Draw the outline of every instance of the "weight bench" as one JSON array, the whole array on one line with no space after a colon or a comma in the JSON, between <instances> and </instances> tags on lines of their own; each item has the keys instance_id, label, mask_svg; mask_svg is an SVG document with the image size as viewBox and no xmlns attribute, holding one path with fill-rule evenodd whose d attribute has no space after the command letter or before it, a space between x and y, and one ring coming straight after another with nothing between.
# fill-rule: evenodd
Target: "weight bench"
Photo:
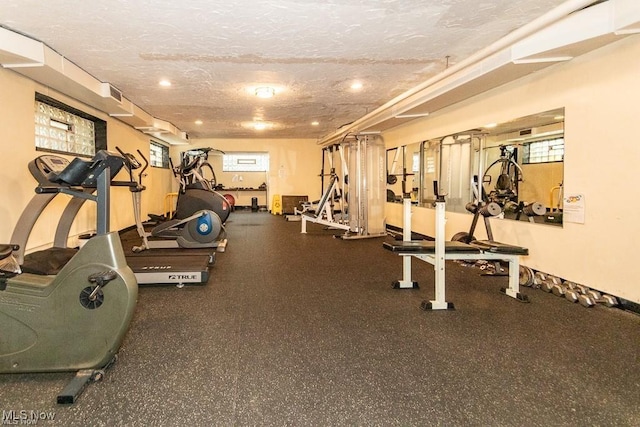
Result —
<instances>
[{"instance_id":1,"label":"weight bench","mask_svg":"<svg viewBox=\"0 0 640 427\"><path fill-rule=\"evenodd\" d=\"M339 222L333 215L333 209L331 205L331 200L337 189L338 179L337 175L332 174L331 181L314 212L308 211L301 212L301 233L306 235L307 229L307 222L315 223L324 225L328 227L348 231L350 230L350 225L345 223Z\"/></svg>"},{"instance_id":2,"label":"weight bench","mask_svg":"<svg viewBox=\"0 0 640 427\"><path fill-rule=\"evenodd\" d=\"M493 241L475 241L469 244L455 241L444 241L444 201L436 201L436 241L410 241L411 231L411 207L410 200L405 199L403 221L403 241L384 242L382 247L403 257L403 279L392 283L395 289L411 289L418 288L418 284L411 279L411 257L433 264L435 272L435 300L422 302L421 308L425 310L431 310L454 309L453 304L445 301L445 260L501 260L509 262L509 286L500 290L507 295L523 302L528 302L528 297L519 292L519 256L528 255L528 249L523 247L515 246Z\"/></svg>"}]
</instances>

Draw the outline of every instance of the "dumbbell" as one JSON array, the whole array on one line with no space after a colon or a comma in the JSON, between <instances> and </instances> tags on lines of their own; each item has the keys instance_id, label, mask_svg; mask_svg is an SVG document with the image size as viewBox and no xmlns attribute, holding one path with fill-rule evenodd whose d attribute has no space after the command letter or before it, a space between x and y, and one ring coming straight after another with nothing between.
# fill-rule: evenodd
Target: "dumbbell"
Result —
<instances>
[{"instance_id":1,"label":"dumbbell","mask_svg":"<svg viewBox=\"0 0 640 427\"><path fill-rule=\"evenodd\" d=\"M561 284L562 282L560 278L553 276L546 276L546 278L540 282L540 289L546 292L552 292L553 287Z\"/></svg>"},{"instance_id":2,"label":"dumbbell","mask_svg":"<svg viewBox=\"0 0 640 427\"><path fill-rule=\"evenodd\" d=\"M529 287L533 286L534 282L534 274L532 270L528 267L521 264L519 266L519 285L522 286Z\"/></svg>"},{"instance_id":3,"label":"dumbbell","mask_svg":"<svg viewBox=\"0 0 640 427\"><path fill-rule=\"evenodd\" d=\"M542 272L538 271L536 271L534 275L533 287L538 288L540 288L542 283L546 278L546 274Z\"/></svg>"},{"instance_id":4,"label":"dumbbell","mask_svg":"<svg viewBox=\"0 0 640 427\"><path fill-rule=\"evenodd\" d=\"M591 290L587 287L573 282L566 282L565 283L565 298L569 301L574 303L578 301L580 295L589 294L587 293Z\"/></svg>"},{"instance_id":5,"label":"dumbbell","mask_svg":"<svg viewBox=\"0 0 640 427\"><path fill-rule=\"evenodd\" d=\"M576 286L580 286L582 285L577 285L576 283L568 281L564 281L563 283L557 283L552 286L551 292L555 295L560 297L565 296L566 298L566 293L571 290L576 289Z\"/></svg>"},{"instance_id":6,"label":"dumbbell","mask_svg":"<svg viewBox=\"0 0 640 427\"><path fill-rule=\"evenodd\" d=\"M585 307L592 307L597 303L601 303L609 307L613 307L618 305L617 299L613 296L605 294L601 295L598 291L590 290L588 293L578 296L578 302Z\"/></svg>"}]
</instances>

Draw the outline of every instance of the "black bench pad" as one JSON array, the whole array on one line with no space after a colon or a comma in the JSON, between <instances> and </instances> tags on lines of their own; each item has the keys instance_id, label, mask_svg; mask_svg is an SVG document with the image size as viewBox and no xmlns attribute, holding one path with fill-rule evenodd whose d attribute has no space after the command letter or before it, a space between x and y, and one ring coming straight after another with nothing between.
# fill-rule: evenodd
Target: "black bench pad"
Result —
<instances>
[{"instance_id":1,"label":"black bench pad","mask_svg":"<svg viewBox=\"0 0 640 427\"><path fill-rule=\"evenodd\" d=\"M528 248L517 246L507 244L495 241L483 240L481 241L474 241L470 244L482 250L487 252L499 254L518 255L528 255Z\"/></svg>"},{"instance_id":2,"label":"black bench pad","mask_svg":"<svg viewBox=\"0 0 640 427\"><path fill-rule=\"evenodd\" d=\"M435 253L435 241L396 241L392 242L384 242L382 247L393 252L408 253L422 253L431 254ZM454 253L452 252L475 253L481 253L480 249L465 243L456 241L445 241L445 252Z\"/></svg>"}]
</instances>

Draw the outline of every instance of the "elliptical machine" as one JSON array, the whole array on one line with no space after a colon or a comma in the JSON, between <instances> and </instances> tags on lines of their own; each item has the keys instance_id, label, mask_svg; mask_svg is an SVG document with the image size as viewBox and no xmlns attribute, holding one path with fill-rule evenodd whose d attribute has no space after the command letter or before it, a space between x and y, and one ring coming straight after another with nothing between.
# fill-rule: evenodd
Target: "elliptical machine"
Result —
<instances>
[{"instance_id":1,"label":"elliptical machine","mask_svg":"<svg viewBox=\"0 0 640 427\"><path fill-rule=\"evenodd\" d=\"M219 216L223 224L227 221L231 211L231 206L228 200L216 190L220 187L216 180L215 171L208 161L210 151L220 151L207 147L193 149L184 153L180 165L171 169L179 183L179 190L175 213L172 219L184 219L201 210L211 210Z\"/></svg>"},{"instance_id":2,"label":"elliptical machine","mask_svg":"<svg viewBox=\"0 0 640 427\"><path fill-rule=\"evenodd\" d=\"M216 248L218 252L224 252L227 242L223 221L218 213L209 209L198 210L188 215L180 216L176 213L173 219L166 220L158 224L149 233L145 229L141 217L141 194L146 188L143 184L144 171L149 167L148 161L141 151L137 150L138 154L143 161L145 166L132 154L123 152L120 148L116 147L124 159L124 166L129 172L131 184L129 186L132 196L136 226L139 235L142 239L142 245L131 248L135 253L150 249L167 248ZM133 172L139 169L136 179ZM205 203L206 198L198 198ZM224 203L229 203L223 197ZM225 211L227 217L229 209ZM180 205L180 196L177 201Z\"/></svg>"},{"instance_id":3,"label":"elliptical machine","mask_svg":"<svg viewBox=\"0 0 640 427\"><path fill-rule=\"evenodd\" d=\"M29 164L29 170L38 182L36 193L19 219L9 245L0 245L0 258L6 262L0 273L0 322L2 329L0 336L0 373L77 371L76 376L56 399L59 404L74 403L88 382L101 379L106 368L115 361L117 352L129 327L136 304L138 288L134 274L126 263L118 232L109 232L109 211L110 181L121 168L124 161L119 155L100 150L90 161L77 158L70 162L65 158L49 154L38 157ZM47 206L59 193L73 196L64 211L58 226L53 248L46 250L45 266L35 267L29 260L38 254L23 255L31 230ZM76 251L65 246L71 224L86 199L97 203L97 235ZM67 232L63 244L61 236ZM14 265L7 269L6 263ZM56 265L55 260L63 261Z\"/></svg>"}]
</instances>

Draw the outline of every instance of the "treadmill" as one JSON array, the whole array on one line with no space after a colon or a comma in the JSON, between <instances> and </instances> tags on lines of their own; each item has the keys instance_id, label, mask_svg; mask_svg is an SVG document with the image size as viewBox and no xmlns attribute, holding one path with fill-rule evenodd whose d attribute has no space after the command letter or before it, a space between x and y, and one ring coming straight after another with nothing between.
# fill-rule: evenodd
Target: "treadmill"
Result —
<instances>
[{"instance_id":1,"label":"treadmill","mask_svg":"<svg viewBox=\"0 0 640 427\"><path fill-rule=\"evenodd\" d=\"M210 277L210 268L215 264L215 248L197 248L193 249L179 248L162 248L146 250L137 253L131 249L140 244L140 238L135 227L121 233L121 239L127 263L134 273L139 285L174 285L180 288L186 285L205 285Z\"/></svg>"},{"instance_id":2,"label":"treadmill","mask_svg":"<svg viewBox=\"0 0 640 427\"><path fill-rule=\"evenodd\" d=\"M181 288L186 285L205 285L209 278L209 271L215 261L215 254L216 248L209 247L203 248L183 248L170 245L162 247L143 250L139 250L141 238L135 225L120 232L120 236L127 263L134 273L139 285L174 285ZM116 147L124 159L125 167L129 170L130 181L113 181L111 185L128 187L132 195L137 225L140 218L139 195L145 188L142 184L142 176L148 164L143 154L138 150L139 155L145 160L144 168L133 155L124 152ZM142 168L139 174L139 182L134 178L133 169Z\"/></svg>"}]
</instances>

